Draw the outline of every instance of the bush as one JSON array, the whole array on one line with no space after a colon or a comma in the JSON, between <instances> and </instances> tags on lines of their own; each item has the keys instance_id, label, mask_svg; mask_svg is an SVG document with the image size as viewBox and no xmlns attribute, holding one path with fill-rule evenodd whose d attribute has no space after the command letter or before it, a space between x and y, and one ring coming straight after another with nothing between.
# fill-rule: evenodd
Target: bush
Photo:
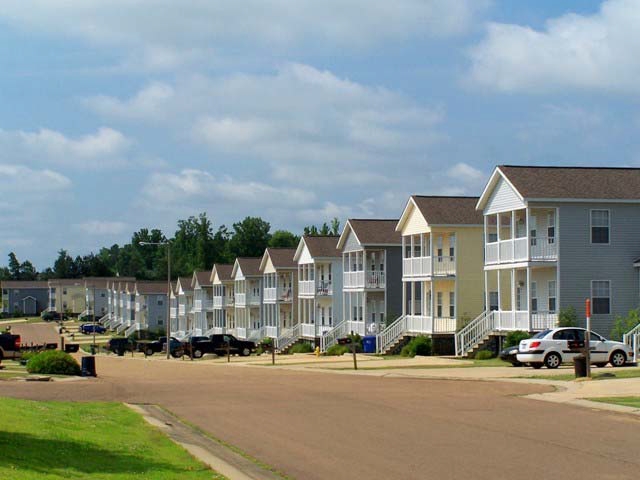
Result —
<instances>
[{"instance_id":1,"label":"bush","mask_svg":"<svg viewBox=\"0 0 640 480\"><path fill-rule=\"evenodd\" d=\"M344 345L335 344L330 347L326 351L325 355L330 356L340 356L350 351L350 350L349 346L345 345Z\"/></svg>"},{"instance_id":2,"label":"bush","mask_svg":"<svg viewBox=\"0 0 640 480\"><path fill-rule=\"evenodd\" d=\"M520 341L526 339L530 338L530 334L527 331L515 331L509 332L506 336L503 344L503 348L507 348L513 346L519 345Z\"/></svg>"},{"instance_id":3,"label":"bush","mask_svg":"<svg viewBox=\"0 0 640 480\"><path fill-rule=\"evenodd\" d=\"M431 338L424 336L419 336L414 338L406 345L402 348L401 352L401 356L405 357L426 356L431 355L432 351L432 342Z\"/></svg>"},{"instance_id":4,"label":"bush","mask_svg":"<svg viewBox=\"0 0 640 480\"><path fill-rule=\"evenodd\" d=\"M291 348L288 353L309 353L313 352L313 346L309 343L304 342L306 343L300 343L293 346Z\"/></svg>"},{"instance_id":5,"label":"bush","mask_svg":"<svg viewBox=\"0 0 640 480\"><path fill-rule=\"evenodd\" d=\"M570 306L560 310L558 319L559 317L558 326L561 327L578 327L578 318L576 310L573 306Z\"/></svg>"},{"instance_id":6,"label":"bush","mask_svg":"<svg viewBox=\"0 0 640 480\"><path fill-rule=\"evenodd\" d=\"M32 357L27 363L27 370L29 373L44 374L74 375L80 375L81 371L79 364L75 359L65 352L57 350L49 350L40 353Z\"/></svg>"},{"instance_id":7,"label":"bush","mask_svg":"<svg viewBox=\"0 0 640 480\"><path fill-rule=\"evenodd\" d=\"M492 352L488 350L481 350L476 353L475 358L477 360L487 360L493 358L494 356L493 352Z\"/></svg>"},{"instance_id":8,"label":"bush","mask_svg":"<svg viewBox=\"0 0 640 480\"><path fill-rule=\"evenodd\" d=\"M610 334L612 340L618 341L622 341L623 335L631 330L637 326L640 322L640 310L636 309L629 311L626 317L616 316L614 326Z\"/></svg>"},{"instance_id":9,"label":"bush","mask_svg":"<svg viewBox=\"0 0 640 480\"><path fill-rule=\"evenodd\" d=\"M32 351L27 351L22 353L20 359L20 363L24 365L32 358L38 354L38 352Z\"/></svg>"}]
</instances>

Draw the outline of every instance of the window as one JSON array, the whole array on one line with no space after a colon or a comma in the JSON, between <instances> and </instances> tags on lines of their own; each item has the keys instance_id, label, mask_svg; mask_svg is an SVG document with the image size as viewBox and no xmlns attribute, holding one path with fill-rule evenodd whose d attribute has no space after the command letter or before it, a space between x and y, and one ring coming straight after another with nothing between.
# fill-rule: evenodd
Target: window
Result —
<instances>
[{"instance_id":1,"label":"window","mask_svg":"<svg viewBox=\"0 0 640 480\"><path fill-rule=\"evenodd\" d=\"M437 237L437 253L438 261L442 262L443 248L443 238L444 237L441 236Z\"/></svg>"},{"instance_id":2,"label":"window","mask_svg":"<svg viewBox=\"0 0 640 480\"><path fill-rule=\"evenodd\" d=\"M66 295L67 293L67 289L65 288L63 288L63 295Z\"/></svg>"},{"instance_id":3,"label":"window","mask_svg":"<svg viewBox=\"0 0 640 480\"><path fill-rule=\"evenodd\" d=\"M437 311L437 317L442 317L443 313L443 296L442 292L437 292Z\"/></svg>"},{"instance_id":4,"label":"window","mask_svg":"<svg viewBox=\"0 0 640 480\"><path fill-rule=\"evenodd\" d=\"M452 234L449 238L449 256L453 259L455 255L455 245L456 239L455 235Z\"/></svg>"},{"instance_id":5,"label":"window","mask_svg":"<svg viewBox=\"0 0 640 480\"><path fill-rule=\"evenodd\" d=\"M329 326L331 326L333 322L332 321L332 308L330 305L328 308L328 321ZM291 316L291 311L290 314Z\"/></svg>"},{"instance_id":6,"label":"window","mask_svg":"<svg viewBox=\"0 0 640 480\"><path fill-rule=\"evenodd\" d=\"M449 295L449 317L451 318L455 318L455 292L450 292Z\"/></svg>"},{"instance_id":7,"label":"window","mask_svg":"<svg viewBox=\"0 0 640 480\"><path fill-rule=\"evenodd\" d=\"M422 256L421 247L421 236L419 235L415 235L413 236L412 236L414 247L413 257L420 257Z\"/></svg>"},{"instance_id":8,"label":"window","mask_svg":"<svg viewBox=\"0 0 640 480\"><path fill-rule=\"evenodd\" d=\"M100 296L102 297L100 298L105 298L105 294L103 291Z\"/></svg>"},{"instance_id":9,"label":"window","mask_svg":"<svg viewBox=\"0 0 640 480\"><path fill-rule=\"evenodd\" d=\"M533 281L535 282L531 282L530 292L531 298L531 309L532 313L537 313L538 309L537 287L537 282Z\"/></svg>"},{"instance_id":10,"label":"window","mask_svg":"<svg viewBox=\"0 0 640 480\"><path fill-rule=\"evenodd\" d=\"M549 244L553 244L555 241L555 215L552 211L548 215L547 235Z\"/></svg>"},{"instance_id":11,"label":"window","mask_svg":"<svg viewBox=\"0 0 640 480\"><path fill-rule=\"evenodd\" d=\"M489 295L489 310L491 311L495 311L499 310L499 299L498 292L490 292Z\"/></svg>"},{"instance_id":12,"label":"window","mask_svg":"<svg viewBox=\"0 0 640 480\"><path fill-rule=\"evenodd\" d=\"M552 313L556 311L556 280L552 280L548 282L548 311Z\"/></svg>"},{"instance_id":13,"label":"window","mask_svg":"<svg viewBox=\"0 0 640 480\"><path fill-rule=\"evenodd\" d=\"M162 299L158 299L157 301L157 305L160 306L162 306L164 302L163 301Z\"/></svg>"},{"instance_id":14,"label":"window","mask_svg":"<svg viewBox=\"0 0 640 480\"><path fill-rule=\"evenodd\" d=\"M591 282L591 289L592 311L593 314L610 314L610 280L595 280Z\"/></svg>"},{"instance_id":15,"label":"window","mask_svg":"<svg viewBox=\"0 0 640 480\"><path fill-rule=\"evenodd\" d=\"M596 244L608 244L610 241L610 219L609 210L591 210L591 243Z\"/></svg>"}]
</instances>

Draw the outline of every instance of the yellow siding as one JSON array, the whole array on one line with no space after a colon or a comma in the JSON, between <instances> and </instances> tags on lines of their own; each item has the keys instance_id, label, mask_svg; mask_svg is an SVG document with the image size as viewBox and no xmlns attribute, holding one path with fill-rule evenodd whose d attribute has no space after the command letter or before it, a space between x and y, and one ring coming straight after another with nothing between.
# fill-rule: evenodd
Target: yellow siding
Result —
<instances>
[{"instance_id":1,"label":"yellow siding","mask_svg":"<svg viewBox=\"0 0 640 480\"><path fill-rule=\"evenodd\" d=\"M403 235L413 235L421 233L426 233L430 231L430 228L423 216L417 208L410 202L409 207L408 217L403 227L401 233Z\"/></svg>"},{"instance_id":2,"label":"yellow siding","mask_svg":"<svg viewBox=\"0 0 640 480\"><path fill-rule=\"evenodd\" d=\"M458 320L464 317L474 319L484 310L484 277L483 227L459 227L455 230L456 238L456 250L457 264L456 269L457 291L457 302L458 306L457 315Z\"/></svg>"},{"instance_id":3,"label":"yellow siding","mask_svg":"<svg viewBox=\"0 0 640 480\"><path fill-rule=\"evenodd\" d=\"M270 257L268 255L264 271L264 273L276 273L276 270L274 266Z\"/></svg>"}]
</instances>

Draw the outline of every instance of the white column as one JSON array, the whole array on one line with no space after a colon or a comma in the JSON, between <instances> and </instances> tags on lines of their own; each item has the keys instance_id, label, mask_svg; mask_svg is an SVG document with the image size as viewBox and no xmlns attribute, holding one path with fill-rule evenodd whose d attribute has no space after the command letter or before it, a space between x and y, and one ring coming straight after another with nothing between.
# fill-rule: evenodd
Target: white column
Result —
<instances>
[{"instance_id":1,"label":"white column","mask_svg":"<svg viewBox=\"0 0 640 480\"><path fill-rule=\"evenodd\" d=\"M490 292L488 278L488 271L485 270L484 274L485 290L485 310L488 311L490 310Z\"/></svg>"},{"instance_id":2,"label":"white column","mask_svg":"<svg viewBox=\"0 0 640 480\"><path fill-rule=\"evenodd\" d=\"M406 293L406 286L407 282L402 282L402 315L405 316L407 315L406 306L407 297Z\"/></svg>"},{"instance_id":3,"label":"white column","mask_svg":"<svg viewBox=\"0 0 640 480\"><path fill-rule=\"evenodd\" d=\"M531 313L531 300L530 296L531 278L531 268L527 266L526 271L526 281L527 285L526 289L527 305L526 311L528 312L529 331L531 331L532 322Z\"/></svg>"},{"instance_id":4,"label":"white column","mask_svg":"<svg viewBox=\"0 0 640 480\"><path fill-rule=\"evenodd\" d=\"M411 306L410 311L411 309L411 315L414 316L415 314L415 282L412 281L411 284Z\"/></svg>"}]
</instances>

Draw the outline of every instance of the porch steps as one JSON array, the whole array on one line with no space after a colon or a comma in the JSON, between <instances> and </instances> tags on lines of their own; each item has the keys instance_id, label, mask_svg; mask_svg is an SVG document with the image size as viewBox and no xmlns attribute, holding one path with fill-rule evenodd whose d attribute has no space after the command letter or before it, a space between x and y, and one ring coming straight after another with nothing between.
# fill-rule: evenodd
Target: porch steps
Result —
<instances>
[{"instance_id":1,"label":"porch steps","mask_svg":"<svg viewBox=\"0 0 640 480\"><path fill-rule=\"evenodd\" d=\"M412 334L405 333L396 338L394 342L384 348L384 350L377 352L383 355L390 355L399 354L404 346L411 341L411 340L416 335L410 335Z\"/></svg>"}]
</instances>

